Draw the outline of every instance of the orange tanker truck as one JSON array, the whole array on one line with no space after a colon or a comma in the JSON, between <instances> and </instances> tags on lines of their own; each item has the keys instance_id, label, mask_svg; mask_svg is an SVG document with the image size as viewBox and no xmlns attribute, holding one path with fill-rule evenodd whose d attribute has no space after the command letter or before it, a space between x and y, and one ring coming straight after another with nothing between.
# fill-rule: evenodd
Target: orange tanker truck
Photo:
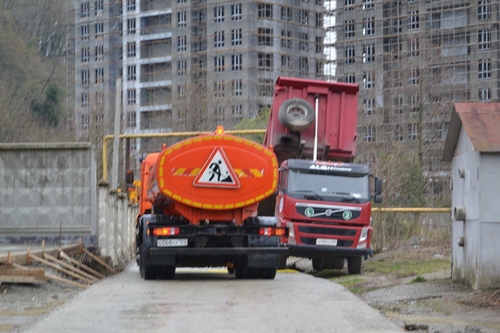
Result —
<instances>
[{"instance_id":1,"label":"orange tanker truck","mask_svg":"<svg viewBox=\"0 0 500 333\"><path fill-rule=\"evenodd\" d=\"M286 240L288 230L284 227L279 227L276 217L256 217L258 203L276 191L278 179L278 168L276 156L272 151L253 141L224 133L223 127L219 127L215 133L202 135L182 141L169 147L163 147L162 152L150 154L142 161L140 175L142 185L139 192L139 202L140 212L136 221L137 262L140 268L141 276L145 279L165 278L170 279L174 277L176 267L198 267L227 266L230 273L234 273L237 278L256 278L273 279L279 266L284 266L288 249L280 242Z\"/></svg>"}]
</instances>

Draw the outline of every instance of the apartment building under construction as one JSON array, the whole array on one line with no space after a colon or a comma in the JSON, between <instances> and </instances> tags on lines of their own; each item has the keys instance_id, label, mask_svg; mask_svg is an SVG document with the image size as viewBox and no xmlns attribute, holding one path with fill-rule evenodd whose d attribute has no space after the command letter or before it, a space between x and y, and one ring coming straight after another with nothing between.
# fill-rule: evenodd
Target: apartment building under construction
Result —
<instances>
[{"instance_id":1,"label":"apartment building under construction","mask_svg":"<svg viewBox=\"0 0 500 333\"><path fill-rule=\"evenodd\" d=\"M358 132L358 144L368 162L371 158L368 152L398 145L419 151L426 171L430 177L446 176L448 167L440 162L453 102L499 102L499 20L499 2L495 0L339 0L326 1L328 29L331 41L325 45L326 54L334 66L330 72L335 80L360 84L360 102ZM439 194L443 185L438 183L434 191Z\"/></svg>"},{"instance_id":2,"label":"apartment building under construction","mask_svg":"<svg viewBox=\"0 0 500 333\"><path fill-rule=\"evenodd\" d=\"M216 0L128 0L124 1L100 0L74 0L71 12L74 17L74 83L75 129L84 136L101 127L106 134L110 132L116 95L116 79L121 80L121 95L124 132L129 133L147 133L192 130L213 130L218 123L230 127L242 119L256 116L272 102L274 82L280 76L323 78L324 51L323 0L230 1Z\"/></svg>"}]
</instances>

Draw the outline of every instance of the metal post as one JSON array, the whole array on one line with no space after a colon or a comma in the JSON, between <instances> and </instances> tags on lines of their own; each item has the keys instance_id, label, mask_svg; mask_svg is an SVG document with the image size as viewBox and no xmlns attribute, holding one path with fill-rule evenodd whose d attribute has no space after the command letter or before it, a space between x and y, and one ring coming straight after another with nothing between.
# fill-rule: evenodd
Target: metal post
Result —
<instances>
[{"instance_id":1,"label":"metal post","mask_svg":"<svg viewBox=\"0 0 500 333\"><path fill-rule=\"evenodd\" d=\"M317 159L318 138L318 116L319 110L318 112L319 99L319 95L316 95L315 98L315 132L314 136L313 155L313 160L316 161Z\"/></svg>"}]
</instances>

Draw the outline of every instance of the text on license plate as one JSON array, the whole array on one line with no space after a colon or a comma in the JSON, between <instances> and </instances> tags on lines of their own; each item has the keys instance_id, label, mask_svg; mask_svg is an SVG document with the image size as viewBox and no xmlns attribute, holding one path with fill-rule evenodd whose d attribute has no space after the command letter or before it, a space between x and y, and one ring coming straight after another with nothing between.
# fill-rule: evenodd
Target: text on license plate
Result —
<instances>
[{"instance_id":1,"label":"text on license plate","mask_svg":"<svg viewBox=\"0 0 500 333\"><path fill-rule=\"evenodd\" d=\"M171 238L173 239L158 239L157 242L157 246L160 247L176 247L187 246L188 244L188 239L186 238L181 238L177 239Z\"/></svg>"},{"instance_id":2,"label":"text on license plate","mask_svg":"<svg viewBox=\"0 0 500 333\"><path fill-rule=\"evenodd\" d=\"M337 239L330 239L318 238L316 241L316 245L333 246L337 246Z\"/></svg>"}]
</instances>

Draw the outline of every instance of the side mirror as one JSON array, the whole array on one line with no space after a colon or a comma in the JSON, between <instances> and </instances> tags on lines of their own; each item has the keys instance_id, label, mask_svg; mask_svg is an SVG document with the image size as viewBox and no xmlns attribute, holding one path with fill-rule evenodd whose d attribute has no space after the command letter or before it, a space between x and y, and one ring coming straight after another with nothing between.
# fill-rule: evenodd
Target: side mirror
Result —
<instances>
[{"instance_id":1,"label":"side mirror","mask_svg":"<svg viewBox=\"0 0 500 333\"><path fill-rule=\"evenodd\" d=\"M381 203L382 201L382 195L378 194L377 193L374 197L374 202L377 203Z\"/></svg>"},{"instance_id":2,"label":"side mirror","mask_svg":"<svg viewBox=\"0 0 500 333\"><path fill-rule=\"evenodd\" d=\"M383 180L383 179L376 177L375 180L375 195L379 195L382 194Z\"/></svg>"}]
</instances>

